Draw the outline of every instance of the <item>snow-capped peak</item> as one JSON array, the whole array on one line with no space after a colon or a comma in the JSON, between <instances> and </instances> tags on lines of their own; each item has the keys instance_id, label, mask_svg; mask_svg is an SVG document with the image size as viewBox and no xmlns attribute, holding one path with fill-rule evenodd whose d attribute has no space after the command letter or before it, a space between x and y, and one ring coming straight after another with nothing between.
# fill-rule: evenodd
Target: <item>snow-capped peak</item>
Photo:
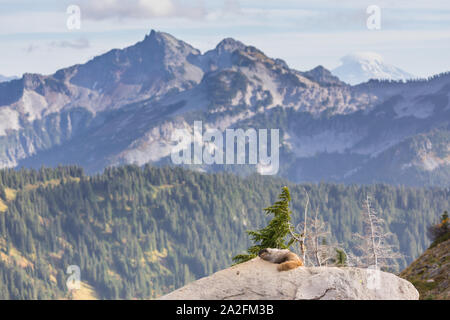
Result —
<instances>
[{"instance_id":1,"label":"snow-capped peak","mask_svg":"<svg viewBox=\"0 0 450 320\"><path fill-rule=\"evenodd\" d=\"M16 76L6 76L0 75L0 82L4 82L14 80L19 78Z\"/></svg>"},{"instance_id":2,"label":"snow-capped peak","mask_svg":"<svg viewBox=\"0 0 450 320\"><path fill-rule=\"evenodd\" d=\"M341 58L341 65L334 69L332 73L340 78L341 80L353 85L367 81L371 79L378 79L401 80L409 79L414 77L413 75L385 62L383 58L380 54L373 52L356 52L347 55Z\"/></svg>"}]
</instances>

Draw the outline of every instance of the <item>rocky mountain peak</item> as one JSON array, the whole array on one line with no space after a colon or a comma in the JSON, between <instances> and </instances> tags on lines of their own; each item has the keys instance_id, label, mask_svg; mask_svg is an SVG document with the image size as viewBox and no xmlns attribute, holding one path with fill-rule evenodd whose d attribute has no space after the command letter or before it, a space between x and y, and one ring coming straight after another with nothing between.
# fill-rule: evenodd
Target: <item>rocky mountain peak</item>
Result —
<instances>
[{"instance_id":1,"label":"rocky mountain peak","mask_svg":"<svg viewBox=\"0 0 450 320\"><path fill-rule=\"evenodd\" d=\"M152 29L148 35L146 35L143 41L144 42L150 42L148 43L155 42L162 42L166 41L170 39L171 40L180 41L171 35L170 34L159 31Z\"/></svg>"},{"instance_id":2,"label":"rocky mountain peak","mask_svg":"<svg viewBox=\"0 0 450 320\"><path fill-rule=\"evenodd\" d=\"M320 65L309 71L303 73L303 76L322 85L344 85L346 84L341 81L340 81L338 77L334 76L329 70Z\"/></svg>"},{"instance_id":3,"label":"rocky mountain peak","mask_svg":"<svg viewBox=\"0 0 450 320\"><path fill-rule=\"evenodd\" d=\"M27 89L34 90L41 85L44 80L44 76L37 74L25 73L22 78L24 88Z\"/></svg>"},{"instance_id":4,"label":"rocky mountain peak","mask_svg":"<svg viewBox=\"0 0 450 320\"><path fill-rule=\"evenodd\" d=\"M196 54L200 54L199 50L195 49L190 45L181 40L180 40L169 34L164 32L156 31L152 29L150 34L146 35L143 41L137 43L147 48L152 48L154 49L159 47L163 47L174 51L179 50L187 49L188 50L192 50Z\"/></svg>"},{"instance_id":5,"label":"rocky mountain peak","mask_svg":"<svg viewBox=\"0 0 450 320\"><path fill-rule=\"evenodd\" d=\"M226 38L219 42L215 49L219 54L224 52L228 52L230 53L236 50L244 50L246 47L246 45L239 41L232 38Z\"/></svg>"}]
</instances>

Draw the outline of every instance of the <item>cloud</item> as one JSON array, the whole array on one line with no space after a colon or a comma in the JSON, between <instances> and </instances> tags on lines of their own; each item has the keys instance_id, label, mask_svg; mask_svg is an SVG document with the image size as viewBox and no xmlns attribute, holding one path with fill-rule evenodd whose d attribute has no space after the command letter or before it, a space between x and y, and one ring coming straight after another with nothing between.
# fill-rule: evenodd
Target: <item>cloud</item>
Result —
<instances>
[{"instance_id":1,"label":"cloud","mask_svg":"<svg viewBox=\"0 0 450 320\"><path fill-rule=\"evenodd\" d=\"M25 52L29 54L29 53L33 53L32 52L37 50L39 47L40 46L33 44L28 45L25 49L24 47L24 50Z\"/></svg>"},{"instance_id":2,"label":"cloud","mask_svg":"<svg viewBox=\"0 0 450 320\"><path fill-rule=\"evenodd\" d=\"M90 43L88 39L84 38L81 38L71 41L64 40L60 41L54 41L50 43L49 44L50 47L58 48L62 48L81 49L85 49L90 48Z\"/></svg>"},{"instance_id":3,"label":"cloud","mask_svg":"<svg viewBox=\"0 0 450 320\"><path fill-rule=\"evenodd\" d=\"M240 4L238 0L225 0L224 3L222 11L225 13L229 13L240 14L242 13Z\"/></svg>"},{"instance_id":4,"label":"cloud","mask_svg":"<svg viewBox=\"0 0 450 320\"><path fill-rule=\"evenodd\" d=\"M198 1L197 5L186 5L180 0L129 0L125 2L118 0L98 0L94 1L90 0L81 0L80 2L81 14L88 19L94 20L115 19L122 20L131 18L132 19L164 18L181 17L185 17L194 19L204 16L206 11L203 1Z\"/></svg>"}]
</instances>

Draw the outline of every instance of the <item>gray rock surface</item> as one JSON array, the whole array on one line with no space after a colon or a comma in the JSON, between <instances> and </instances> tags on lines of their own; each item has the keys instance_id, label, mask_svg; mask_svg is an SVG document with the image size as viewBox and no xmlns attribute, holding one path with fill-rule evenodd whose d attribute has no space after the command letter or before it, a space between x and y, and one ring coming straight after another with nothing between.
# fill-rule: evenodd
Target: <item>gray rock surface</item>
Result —
<instances>
[{"instance_id":1,"label":"gray rock surface","mask_svg":"<svg viewBox=\"0 0 450 320\"><path fill-rule=\"evenodd\" d=\"M286 272L278 272L275 264L256 258L248 262L225 269L214 274L191 283L160 298L164 300L226 300L230 299L269 300L415 300L419 299L419 293L411 283L390 273L368 269L327 267L302 267Z\"/></svg>"}]
</instances>

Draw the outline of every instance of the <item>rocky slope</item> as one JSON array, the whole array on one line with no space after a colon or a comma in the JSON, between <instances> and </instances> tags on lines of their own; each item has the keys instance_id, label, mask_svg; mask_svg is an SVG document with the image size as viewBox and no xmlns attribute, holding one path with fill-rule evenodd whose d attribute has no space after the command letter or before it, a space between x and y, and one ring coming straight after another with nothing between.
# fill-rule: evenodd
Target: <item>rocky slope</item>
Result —
<instances>
[{"instance_id":1,"label":"rocky slope","mask_svg":"<svg viewBox=\"0 0 450 320\"><path fill-rule=\"evenodd\" d=\"M322 267L309 268L301 267L290 271L278 272L276 268L278 265L256 258L249 261L218 272L212 275L193 282L162 297L163 300L229 300L233 299L266 300L415 300L419 299L419 294L412 284L390 273L366 269L350 268Z\"/></svg>"},{"instance_id":2,"label":"rocky slope","mask_svg":"<svg viewBox=\"0 0 450 320\"><path fill-rule=\"evenodd\" d=\"M52 75L25 74L21 79L0 83L0 167L33 166L79 163L92 173L109 166L127 163L170 163L170 154L175 142L171 140L174 129L185 129L192 132L194 120L203 120L203 129L216 128L223 131L227 128L280 128L280 175L295 181L380 182L414 185L448 185L450 181L450 74L443 74L427 80L404 83L399 82L373 81L356 86L347 85L321 66L306 72L291 69L283 60L270 58L257 49L230 38L224 39L213 49L203 54L188 44L165 33L152 31L143 41L124 49L114 49L83 64L60 70ZM240 173L254 172L261 168L255 165L238 166L200 165L198 169L207 171L230 170Z\"/></svg>"},{"instance_id":3,"label":"rocky slope","mask_svg":"<svg viewBox=\"0 0 450 320\"><path fill-rule=\"evenodd\" d=\"M418 290L420 294L420 299L450 300L450 240L447 240L432 247L427 250L406 269L400 273L400 277L412 282L413 284Z\"/></svg>"}]
</instances>

